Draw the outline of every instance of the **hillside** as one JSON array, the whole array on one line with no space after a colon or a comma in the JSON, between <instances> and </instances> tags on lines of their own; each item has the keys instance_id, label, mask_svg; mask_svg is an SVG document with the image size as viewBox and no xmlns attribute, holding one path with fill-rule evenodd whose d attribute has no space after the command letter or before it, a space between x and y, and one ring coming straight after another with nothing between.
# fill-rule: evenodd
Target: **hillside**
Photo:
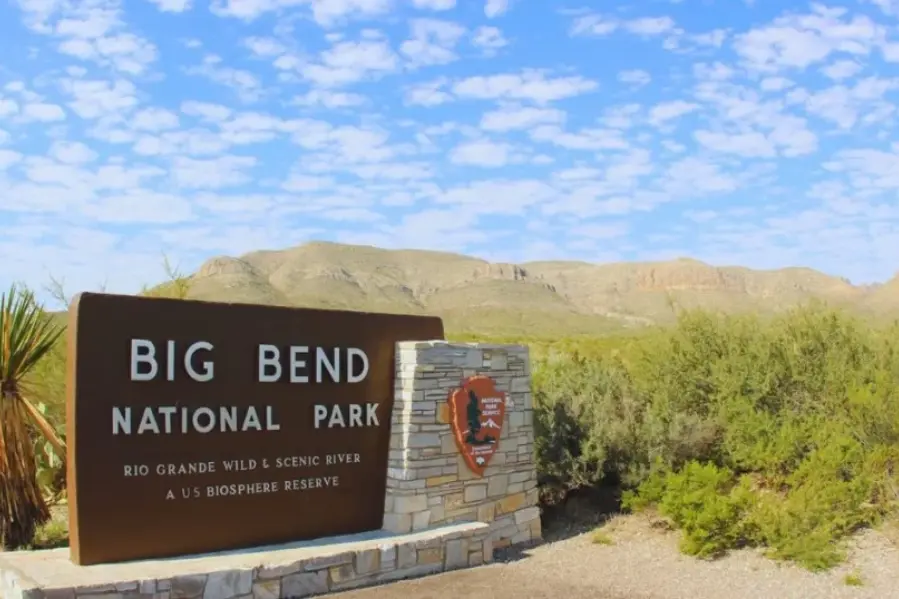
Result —
<instances>
[{"instance_id":1,"label":"hillside","mask_svg":"<svg viewBox=\"0 0 899 599\"><path fill-rule=\"evenodd\" d=\"M493 263L462 255L438 252L382 249L321 242L315 242L284 250L253 252L240 257L217 257L209 260L191 276L191 298L202 299L377 311L438 314L446 320L448 330L459 332L541 335L608 332L650 324L672 323L676 309L699 307L726 312L756 312L768 315L800 303L817 300L877 319L899 316L899 276L884 285L869 287L852 286L848 281L805 268L758 271L740 267L714 267L692 259L650 263L591 264L580 262L536 262L520 264Z\"/></svg>"}]
</instances>

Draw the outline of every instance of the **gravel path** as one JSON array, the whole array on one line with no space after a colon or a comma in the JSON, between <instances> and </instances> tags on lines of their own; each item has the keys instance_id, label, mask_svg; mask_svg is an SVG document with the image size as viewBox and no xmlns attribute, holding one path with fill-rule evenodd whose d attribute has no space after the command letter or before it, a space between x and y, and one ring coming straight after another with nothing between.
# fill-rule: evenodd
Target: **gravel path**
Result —
<instances>
[{"instance_id":1,"label":"gravel path","mask_svg":"<svg viewBox=\"0 0 899 599\"><path fill-rule=\"evenodd\" d=\"M337 594L340 599L448 599L476 595L507 599L535 598L599 599L899 599L899 551L883 534L867 530L852 541L848 563L825 573L813 574L794 566L767 560L756 551L739 551L717 561L702 561L682 555L677 551L677 534L658 532L643 515L616 519L610 527L611 546L593 544L590 533L529 549L517 560L395 584ZM844 577L850 573L859 575L862 586L848 586Z\"/></svg>"}]
</instances>

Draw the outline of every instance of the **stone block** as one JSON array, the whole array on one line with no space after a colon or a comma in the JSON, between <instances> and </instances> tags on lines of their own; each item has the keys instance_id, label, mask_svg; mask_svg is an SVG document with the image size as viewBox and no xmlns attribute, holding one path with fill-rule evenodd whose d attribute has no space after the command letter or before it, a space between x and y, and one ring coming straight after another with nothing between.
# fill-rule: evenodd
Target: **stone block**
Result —
<instances>
[{"instance_id":1,"label":"stone block","mask_svg":"<svg viewBox=\"0 0 899 599\"><path fill-rule=\"evenodd\" d=\"M397 559L397 546L392 544L388 545L382 545L378 547L380 554L379 559L382 570L385 566L385 564L392 564L395 566Z\"/></svg>"},{"instance_id":2,"label":"stone block","mask_svg":"<svg viewBox=\"0 0 899 599\"><path fill-rule=\"evenodd\" d=\"M192 575L190 576L179 576L171 579L171 590L170 588L171 599L193 599L202 596L206 582L206 575Z\"/></svg>"},{"instance_id":3,"label":"stone block","mask_svg":"<svg viewBox=\"0 0 899 599\"><path fill-rule=\"evenodd\" d=\"M540 518L540 509L536 506L532 506L516 511L514 515L515 519L515 523L519 525L532 522L532 520Z\"/></svg>"},{"instance_id":4,"label":"stone block","mask_svg":"<svg viewBox=\"0 0 899 599\"><path fill-rule=\"evenodd\" d=\"M209 573L203 595L203 599L232 599L240 596L249 594L252 588L253 576L252 570L232 570L228 571Z\"/></svg>"},{"instance_id":5,"label":"stone block","mask_svg":"<svg viewBox=\"0 0 899 599\"><path fill-rule=\"evenodd\" d=\"M494 543L492 539L488 537L482 541L482 551L483 559L484 563L492 563L494 559Z\"/></svg>"},{"instance_id":6,"label":"stone block","mask_svg":"<svg viewBox=\"0 0 899 599\"><path fill-rule=\"evenodd\" d=\"M488 482L487 491L487 496L492 498L506 495L509 484L509 474L496 474L491 476Z\"/></svg>"},{"instance_id":7,"label":"stone block","mask_svg":"<svg viewBox=\"0 0 899 599\"><path fill-rule=\"evenodd\" d=\"M252 594L254 599L279 599L281 596L281 579L275 579L271 580L260 581L254 584L252 588Z\"/></svg>"},{"instance_id":8,"label":"stone block","mask_svg":"<svg viewBox=\"0 0 899 599\"><path fill-rule=\"evenodd\" d=\"M440 446L442 454L450 455L458 452L458 448L454 436L451 434L441 434L441 442Z\"/></svg>"},{"instance_id":9,"label":"stone block","mask_svg":"<svg viewBox=\"0 0 899 599\"><path fill-rule=\"evenodd\" d=\"M425 511L418 512L412 515L412 530L415 531L422 530L426 528L430 525L431 519L431 510L423 510Z\"/></svg>"},{"instance_id":10,"label":"stone block","mask_svg":"<svg viewBox=\"0 0 899 599\"><path fill-rule=\"evenodd\" d=\"M431 547L433 548L420 549L418 552L418 559L417 563L420 565L435 564L443 564L443 547Z\"/></svg>"},{"instance_id":11,"label":"stone block","mask_svg":"<svg viewBox=\"0 0 899 599\"><path fill-rule=\"evenodd\" d=\"M532 540L539 540L543 538L542 531L542 524L540 518L533 520L529 523L529 527L531 535Z\"/></svg>"},{"instance_id":12,"label":"stone block","mask_svg":"<svg viewBox=\"0 0 899 599\"><path fill-rule=\"evenodd\" d=\"M416 475L421 478L425 479L421 481L426 486L426 479L441 476L445 476L445 466L441 465L427 468L422 468L416 471Z\"/></svg>"},{"instance_id":13,"label":"stone block","mask_svg":"<svg viewBox=\"0 0 899 599\"><path fill-rule=\"evenodd\" d=\"M522 508L525 504L525 493L516 493L518 494L511 495L497 502L497 514L507 514L512 513Z\"/></svg>"},{"instance_id":14,"label":"stone block","mask_svg":"<svg viewBox=\"0 0 899 599\"><path fill-rule=\"evenodd\" d=\"M447 512L450 512L462 508L465 502L463 493L454 493L445 495L444 503L444 507Z\"/></svg>"},{"instance_id":15,"label":"stone block","mask_svg":"<svg viewBox=\"0 0 899 599\"><path fill-rule=\"evenodd\" d=\"M526 472L517 472L510 474L510 484L518 484L526 482L530 480L534 475L532 472L528 471Z\"/></svg>"},{"instance_id":16,"label":"stone block","mask_svg":"<svg viewBox=\"0 0 899 599\"><path fill-rule=\"evenodd\" d=\"M482 505L477 508L477 521L482 522L489 523L493 521L495 516L495 512L496 504L493 502L491 502L486 504Z\"/></svg>"},{"instance_id":17,"label":"stone block","mask_svg":"<svg viewBox=\"0 0 899 599\"><path fill-rule=\"evenodd\" d=\"M471 521L477 520L477 508L475 507L468 508L446 513L445 519L450 522Z\"/></svg>"},{"instance_id":18,"label":"stone block","mask_svg":"<svg viewBox=\"0 0 899 599\"><path fill-rule=\"evenodd\" d=\"M411 544L403 544L397 546L397 569L403 569L410 568L416 565L417 561L417 549Z\"/></svg>"},{"instance_id":19,"label":"stone block","mask_svg":"<svg viewBox=\"0 0 899 599\"><path fill-rule=\"evenodd\" d=\"M426 487L434 487L458 481L458 475L454 474L450 475L444 475L428 478L426 481Z\"/></svg>"},{"instance_id":20,"label":"stone block","mask_svg":"<svg viewBox=\"0 0 899 599\"><path fill-rule=\"evenodd\" d=\"M407 443L408 447L415 448L421 448L439 446L441 445L441 441L440 434L435 432L431 432L427 433L414 433L409 436Z\"/></svg>"},{"instance_id":21,"label":"stone block","mask_svg":"<svg viewBox=\"0 0 899 599\"><path fill-rule=\"evenodd\" d=\"M329 590L328 583L329 570L320 570L313 572L304 572L285 576L281 581L280 598L285 599L300 598L312 595L324 593ZM347 567L345 566L338 566L336 568Z\"/></svg>"},{"instance_id":22,"label":"stone block","mask_svg":"<svg viewBox=\"0 0 899 599\"><path fill-rule=\"evenodd\" d=\"M481 566L484 562L483 552L472 552L468 557L468 565L471 567Z\"/></svg>"},{"instance_id":23,"label":"stone block","mask_svg":"<svg viewBox=\"0 0 899 599\"><path fill-rule=\"evenodd\" d=\"M354 563L355 565L355 571L357 575L362 576L376 572L380 567L380 551L377 549L370 549L356 552Z\"/></svg>"},{"instance_id":24,"label":"stone block","mask_svg":"<svg viewBox=\"0 0 899 599\"><path fill-rule=\"evenodd\" d=\"M510 544L514 545L516 544L525 543L531 540L530 530L527 529L512 536L510 540Z\"/></svg>"},{"instance_id":25,"label":"stone block","mask_svg":"<svg viewBox=\"0 0 899 599\"><path fill-rule=\"evenodd\" d=\"M513 411L508 414L509 417L508 422L511 429L516 430L525 424L525 416L523 411Z\"/></svg>"},{"instance_id":26,"label":"stone block","mask_svg":"<svg viewBox=\"0 0 899 599\"><path fill-rule=\"evenodd\" d=\"M383 525L383 529L392 533L401 534L411 532L412 528L412 518L411 514L397 514L389 513L384 515Z\"/></svg>"},{"instance_id":27,"label":"stone block","mask_svg":"<svg viewBox=\"0 0 899 599\"><path fill-rule=\"evenodd\" d=\"M147 580L141 580L139 583L139 593L143 595L151 595L157 592L157 583L155 579L149 579Z\"/></svg>"},{"instance_id":28,"label":"stone block","mask_svg":"<svg viewBox=\"0 0 899 599\"><path fill-rule=\"evenodd\" d=\"M338 585L354 579L356 575L352 564L344 564L339 566L333 566L326 571L328 575L326 580L330 580L330 585Z\"/></svg>"},{"instance_id":29,"label":"stone block","mask_svg":"<svg viewBox=\"0 0 899 599\"><path fill-rule=\"evenodd\" d=\"M394 498L393 512L397 514L409 514L414 512L418 512L427 508L427 495L395 495Z\"/></svg>"},{"instance_id":30,"label":"stone block","mask_svg":"<svg viewBox=\"0 0 899 599\"><path fill-rule=\"evenodd\" d=\"M488 486L483 484L468 484L464 490L464 499L465 503L470 503L485 500L487 497Z\"/></svg>"},{"instance_id":31,"label":"stone block","mask_svg":"<svg viewBox=\"0 0 899 599\"><path fill-rule=\"evenodd\" d=\"M449 570L461 568L466 566L468 561L468 540L463 538L447 541L445 552L445 569Z\"/></svg>"},{"instance_id":32,"label":"stone block","mask_svg":"<svg viewBox=\"0 0 899 599\"><path fill-rule=\"evenodd\" d=\"M509 390L511 393L524 392L531 392L531 382L528 377L515 377L512 378Z\"/></svg>"},{"instance_id":33,"label":"stone block","mask_svg":"<svg viewBox=\"0 0 899 599\"><path fill-rule=\"evenodd\" d=\"M314 571L326 569L335 566L347 564L352 564L354 557L354 551L346 551L341 553L328 556L315 557L311 559L307 560L303 563L303 569L307 571Z\"/></svg>"},{"instance_id":34,"label":"stone block","mask_svg":"<svg viewBox=\"0 0 899 599\"><path fill-rule=\"evenodd\" d=\"M449 404L445 401L437 404L436 418L436 422L445 425L450 423L450 411Z\"/></svg>"}]
</instances>

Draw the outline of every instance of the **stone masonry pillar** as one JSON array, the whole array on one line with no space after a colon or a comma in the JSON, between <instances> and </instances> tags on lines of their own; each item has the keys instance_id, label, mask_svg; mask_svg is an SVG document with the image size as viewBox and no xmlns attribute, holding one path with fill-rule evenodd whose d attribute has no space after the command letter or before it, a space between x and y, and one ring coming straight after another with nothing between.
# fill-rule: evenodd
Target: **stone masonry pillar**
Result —
<instances>
[{"instance_id":1,"label":"stone masonry pillar","mask_svg":"<svg viewBox=\"0 0 899 599\"><path fill-rule=\"evenodd\" d=\"M455 522L474 521L490 524L488 538L494 548L541 540L541 533L534 453L534 437L528 349L524 346L433 342L402 342L397 345L396 381L383 529L395 533L404 533ZM468 376L485 375L494 379L497 389L506 393L506 410L498 448L481 478L469 470L456 446L449 421L448 397ZM488 562L493 556L484 555Z\"/></svg>"}]
</instances>

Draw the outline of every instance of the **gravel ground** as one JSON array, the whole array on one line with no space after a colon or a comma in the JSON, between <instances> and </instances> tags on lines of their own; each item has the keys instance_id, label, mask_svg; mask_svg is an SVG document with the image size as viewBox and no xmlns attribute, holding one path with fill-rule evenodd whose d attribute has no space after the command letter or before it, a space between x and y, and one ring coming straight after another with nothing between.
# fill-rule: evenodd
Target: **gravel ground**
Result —
<instances>
[{"instance_id":1,"label":"gravel ground","mask_svg":"<svg viewBox=\"0 0 899 599\"><path fill-rule=\"evenodd\" d=\"M542 598L595 599L899 599L899 550L884 534L867 530L851 541L848 562L826 573L813 574L798 567L765 559L758 551L739 551L717 561L702 561L682 555L677 551L677 534L655 529L645 516L616 517L607 528L613 545L594 545L589 532L524 551L524 555L487 566L333 595L342 599L435 599L464 597L475 593L500 599ZM859 575L862 586L849 586L844 579L850 573Z\"/></svg>"}]
</instances>

